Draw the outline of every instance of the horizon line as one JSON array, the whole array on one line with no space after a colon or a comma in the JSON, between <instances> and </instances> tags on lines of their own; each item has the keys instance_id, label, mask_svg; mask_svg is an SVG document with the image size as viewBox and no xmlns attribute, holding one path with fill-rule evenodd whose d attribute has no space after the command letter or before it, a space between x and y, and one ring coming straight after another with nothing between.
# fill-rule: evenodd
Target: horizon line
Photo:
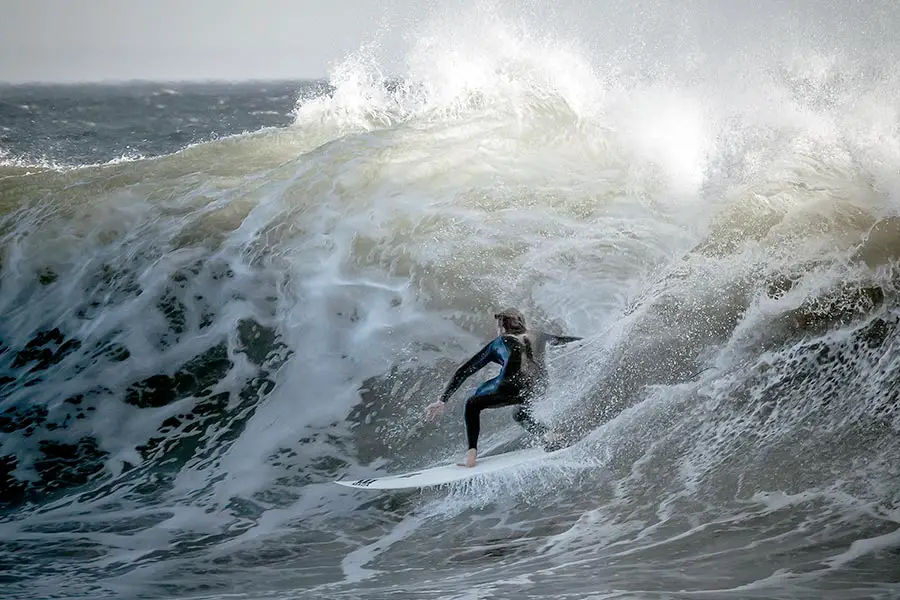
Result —
<instances>
[{"instance_id":1,"label":"horizon line","mask_svg":"<svg viewBox=\"0 0 900 600\"><path fill-rule=\"evenodd\" d=\"M172 84L176 85L193 84L227 84L256 83L319 83L328 84L328 77L277 77L223 78L214 77L206 78L162 79L137 77L124 79L111 78L107 79L61 80L0 80L0 85L5 87L35 85L113 85L134 84Z\"/></svg>"}]
</instances>

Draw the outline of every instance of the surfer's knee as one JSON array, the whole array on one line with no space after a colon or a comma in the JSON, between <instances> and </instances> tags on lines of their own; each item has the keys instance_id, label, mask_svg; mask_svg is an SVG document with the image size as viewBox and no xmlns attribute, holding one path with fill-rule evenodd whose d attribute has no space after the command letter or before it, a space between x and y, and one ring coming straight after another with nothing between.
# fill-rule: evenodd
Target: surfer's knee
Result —
<instances>
[{"instance_id":1,"label":"surfer's knee","mask_svg":"<svg viewBox=\"0 0 900 600\"><path fill-rule=\"evenodd\" d=\"M481 397L477 395L474 395L469 397L466 401L464 410L464 414L468 417L470 415L476 415L480 412L482 408L481 403Z\"/></svg>"}]
</instances>

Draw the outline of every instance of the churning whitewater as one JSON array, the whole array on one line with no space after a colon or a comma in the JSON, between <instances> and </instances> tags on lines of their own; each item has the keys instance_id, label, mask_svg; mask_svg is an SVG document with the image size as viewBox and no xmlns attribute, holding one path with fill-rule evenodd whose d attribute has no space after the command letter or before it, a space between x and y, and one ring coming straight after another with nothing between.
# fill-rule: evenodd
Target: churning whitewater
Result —
<instances>
[{"instance_id":1,"label":"churning whitewater","mask_svg":"<svg viewBox=\"0 0 900 600\"><path fill-rule=\"evenodd\" d=\"M393 68L376 41L335 62L328 82L0 88L0 567L0 581L9 598L119 598L900 598L900 118L900 53L885 23L900 22L893 4L832 2L825 6L770 1L726 9L704 1L676 5L515 11L460 4L403 26L408 48ZM462 401L486 375L471 379L455 396L438 426L422 419L456 367L495 335L492 313L516 305L536 328L585 337L582 343L548 350L552 390L535 411L572 443L550 458L437 489L385 493L334 486L334 479L381 476L460 459L465 451ZM512 408L483 412L481 453L526 447L531 441L511 419Z\"/></svg>"}]
</instances>

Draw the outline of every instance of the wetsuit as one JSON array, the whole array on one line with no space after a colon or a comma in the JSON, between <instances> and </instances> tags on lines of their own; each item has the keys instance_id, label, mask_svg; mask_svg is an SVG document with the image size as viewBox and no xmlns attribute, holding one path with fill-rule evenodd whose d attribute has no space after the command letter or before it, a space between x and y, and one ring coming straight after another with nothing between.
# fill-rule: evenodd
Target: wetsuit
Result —
<instances>
[{"instance_id":1,"label":"wetsuit","mask_svg":"<svg viewBox=\"0 0 900 600\"><path fill-rule=\"evenodd\" d=\"M497 376L481 384L472 396L467 399L464 415L469 449L476 449L480 430L480 412L485 409L517 405L523 405L514 413L513 418L532 434L540 435L547 431L547 427L534 420L531 413L531 401L545 391L547 379L546 367L544 361L544 348L546 344L557 345L582 339L570 336L558 336L531 331L515 334L504 334L494 339L464 364L458 368L441 397L445 403L467 378L488 364L496 363L501 365L501 371Z\"/></svg>"}]
</instances>

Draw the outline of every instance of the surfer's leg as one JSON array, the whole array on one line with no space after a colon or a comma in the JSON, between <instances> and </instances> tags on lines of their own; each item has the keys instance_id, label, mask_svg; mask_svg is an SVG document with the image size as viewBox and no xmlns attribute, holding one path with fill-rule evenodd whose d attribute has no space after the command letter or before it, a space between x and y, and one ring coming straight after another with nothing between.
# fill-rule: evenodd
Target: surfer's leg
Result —
<instances>
[{"instance_id":1,"label":"surfer's leg","mask_svg":"<svg viewBox=\"0 0 900 600\"><path fill-rule=\"evenodd\" d=\"M541 439L544 449L549 452L560 448L564 445L558 435L553 432L550 427L536 420L533 415L533 401L545 392L545 386L536 386L529 391L523 394L524 400L519 408L513 415L513 419L523 427L528 433Z\"/></svg>"},{"instance_id":2,"label":"surfer's leg","mask_svg":"<svg viewBox=\"0 0 900 600\"><path fill-rule=\"evenodd\" d=\"M501 386L497 391L479 394L477 392L466 401L464 416L469 450L476 450L480 429L480 414L482 410L509 406L522 403L523 399L517 390Z\"/></svg>"},{"instance_id":3,"label":"surfer's leg","mask_svg":"<svg viewBox=\"0 0 900 600\"><path fill-rule=\"evenodd\" d=\"M545 451L550 452L560 449L566 445L559 435L547 426L535 420L531 412L531 407L529 403L526 403L514 413L513 418L529 433L540 438Z\"/></svg>"},{"instance_id":4,"label":"surfer's leg","mask_svg":"<svg viewBox=\"0 0 900 600\"><path fill-rule=\"evenodd\" d=\"M533 402L544 395L546 391L546 382L539 380L534 382L522 391L523 400L520 407L513 415L513 419L529 433L538 436L543 436L550 429L537 421L533 415Z\"/></svg>"},{"instance_id":5,"label":"surfer's leg","mask_svg":"<svg viewBox=\"0 0 900 600\"><path fill-rule=\"evenodd\" d=\"M513 419L518 423L529 433L536 436L543 436L549 431L548 427L535 420L532 413L532 407L530 402L525 402L520 407L513 415Z\"/></svg>"}]
</instances>

